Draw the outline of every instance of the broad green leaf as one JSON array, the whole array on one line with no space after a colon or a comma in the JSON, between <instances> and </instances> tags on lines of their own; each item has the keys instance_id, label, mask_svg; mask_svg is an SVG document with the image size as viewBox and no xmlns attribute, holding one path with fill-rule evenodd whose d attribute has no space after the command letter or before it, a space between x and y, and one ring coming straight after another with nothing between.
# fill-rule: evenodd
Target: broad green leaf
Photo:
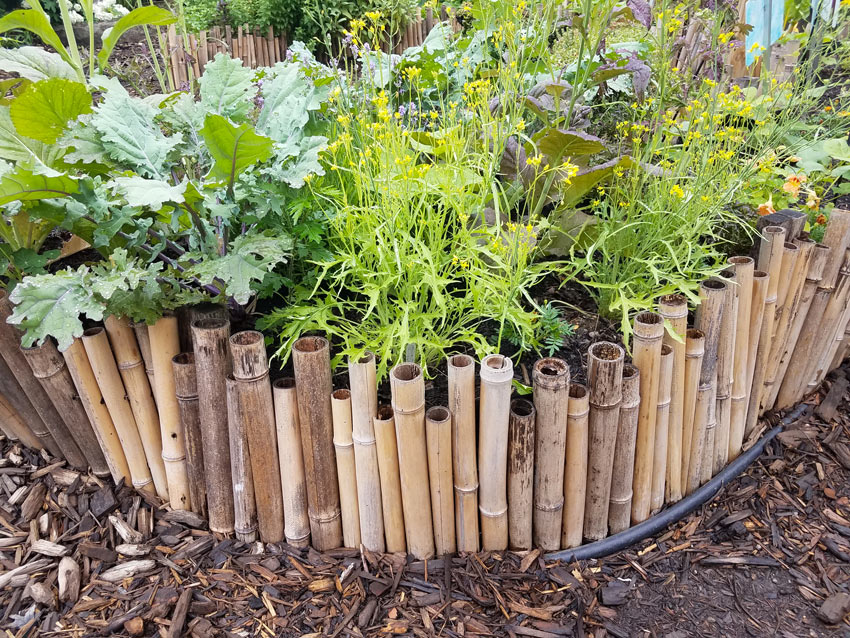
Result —
<instances>
[{"instance_id":1,"label":"broad green leaf","mask_svg":"<svg viewBox=\"0 0 850 638\"><path fill-rule=\"evenodd\" d=\"M187 181L174 186L164 180L147 179L136 176L131 177L117 177L108 184L124 197L130 206L147 208L153 211L159 211L166 202L180 203L184 201L184 193L186 189Z\"/></svg>"},{"instance_id":2,"label":"broad green leaf","mask_svg":"<svg viewBox=\"0 0 850 638\"><path fill-rule=\"evenodd\" d=\"M828 153L834 160L845 162L850 162L850 144L848 144L846 138L842 137L843 138L834 138L825 140L822 145L824 152Z\"/></svg>"},{"instance_id":3,"label":"broad green leaf","mask_svg":"<svg viewBox=\"0 0 850 638\"><path fill-rule=\"evenodd\" d=\"M236 120L240 120L249 112L252 107L248 94L252 87L252 79L254 75L254 71L243 66L241 60L219 53L206 66L203 74L199 79L201 103L207 111Z\"/></svg>"},{"instance_id":4,"label":"broad green leaf","mask_svg":"<svg viewBox=\"0 0 850 638\"><path fill-rule=\"evenodd\" d=\"M52 250L41 253L29 248L21 248L14 252L12 256L12 260L14 264L21 272L29 274L41 271L46 267L51 260L60 256L60 250Z\"/></svg>"},{"instance_id":5,"label":"broad green leaf","mask_svg":"<svg viewBox=\"0 0 850 638\"><path fill-rule=\"evenodd\" d=\"M16 129L12 121L9 107L0 105L0 155L3 159L35 166L39 165L49 169L62 155L66 150L59 145L47 145L20 134Z\"/></svg>"},{"instance_id":6,"label":"broad green leaf","mask_svg":"<svg viewBox=\"0 0 850 638\"><path fill-rule=\"evenodd\" d=\"M247 167L266 160L272 155L273 141L266 137L257 135L249 124L243 123L237 127L220 115L208 114L201 132L214 163L206 179L226 181L231 188L238 174Z\"/></svg>"},{"instance_id":7,"label":"broad green leaf","mask_svg":"<svg viewBox=\"0 0 850 638\"><path fill-rule=\"evenodd\" d=\"M313 136L302 139L299 146L297 156L294 161L287 161L285 157L281 161L277 161L278 155L270 168L270 173L293 188L301 188L305 183L307 177L311 175L321 175L325 174L318 157L320 152L326 147L327 138L320 136Z\"/></svg>"},{"instance_id":8,"label":"broad green leaf","mask_svg":"<svg viewBox=\"0 0 850 638\"><path fill-rule=\"evenodd\" d=\"M17 29L29 31L38 37L46 44L52 48L73 68L73 61L64 46L59 36L52 27L45 13L31 9L25 9L11 12L0 18L0 34ZM80 80L81 74L76 74Z\"/></svg>"},{"instance_id":9,"label":"broad green leaf","mask_svg":"<svg viewBox=\"0 0 850 638\"><path fill-rule=\"evenodd\" d=\"M143 25L150 25L161 26L175 23L177 19L172 13L163 8L152 6L142 6L134 9L119 19L113 27L104 33L102 40L103 44L101 50L98 54L98 61L101 68L105 67L112 52L119 39L131 28Z\"/></svg>"},{"instance_id":10,"label":"broad green leaf","mask_svg":"<svg viewBox=\"0 0 850 638\"><path fill-rule=\"evenodd\" d=\"M80 79L73 67L58 54L47 51L41 47L25 46L14 49L0 49L0 70L10 73L15 73L34 82L51 78L60 78L73 80Z\"/></svg>"},{"instance_id":11,"label":"broad green leaf","mask_svg":"<svg viewBox=\"0 0 850 638\"><path fill-rule=\"evenodd\" d=\"M563 158L567 158L585 155L591 155L603 151L605 147L601 139L589 134L578 131L570 131L549 128L544 130L535 137L535 142L540 153L545 155L556 162Z\"/></svg>"},{"instance_id":12,"label":"broad green leaf","mask_svg":"<svg viewBox=\"0 0 850 638\"><path fill-rule=\"evenodd\" d=\"M91 124L91 116L83 115L75 122L61 140L61 144L70 149L64 157L64 161L69 164L79 163L86 164L110 164L107 151L103 144L101 135ZM91 172L91 167L87 167L87 171Z\"/></svg>"},{"instance_id":13,"label":"broad green leaf","mask_svg":"<svg viewBox=\"0 0 850 638\"><path fill-rule=\"evenodd\" d=\"M77 181L65 175L50 177L34 174L28 170L20 169L15 172L4 176L0 180L0 205L4 205L14 201L30 201L39 199L68 197L78 191Z\"/></svg>"},{"instance_id":14,"label":"broad green leaf","mask_svg":"<svg viewBox=\"0 0 850 638\"><path fill-rule=\"evenodd\" d=\"M32 83L10 106L10 115L17 131L21 134L48 144L54 144L68 124L82 114L91 112L92 99L85 85L79 82L57 78Z\"/></svg>"}]
</instances>

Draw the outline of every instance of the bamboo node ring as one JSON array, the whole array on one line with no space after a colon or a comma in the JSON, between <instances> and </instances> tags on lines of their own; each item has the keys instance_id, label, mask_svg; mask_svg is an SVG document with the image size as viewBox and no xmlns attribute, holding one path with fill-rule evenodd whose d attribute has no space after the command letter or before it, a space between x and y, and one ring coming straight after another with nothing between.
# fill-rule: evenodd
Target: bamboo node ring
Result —
<instances>
[{"instance_id":1,"label":"bamboo node ring","mask_svg":"<svg viewBox=\"0 0 850 638\"><path fill-rule=\"evenodd\" d=\"M535 503L534 505L535 509L539 511L549 512L562 511L565 500L562 498L558 503L552 504Z\"/></svg>"},{"instance_id":2,"label":"bamboo node ring","mask_svg":"<svg viewBox=\"0 0 850 638\"><path fill-rule=\"evenodd\" d=\"M424 402L418 406L414 408L409 409L405 409L399 408L394 404L392 406L394 413L405 415L408 414L415 414L419 412L424 410L425 406Z\"/></svg>"},{"instance_id":3,"label":"bamboo node ring","mask_svg":"<svg viewBox=\"0 0 850 638\"><path fill-rule=\"evenodd\" d=\"M119 370L130 370L137 367L144 366L143 361L140 360L136 361L126 361L118 364Z\"/></svg>"},{"instance_id":4,"label":"bamboo node ring","mask_svg":"<svg viewBox=\"0 0 850 638\"><path fill-rule=\"evenodd\" d=\"M465 487L461 486L455 484L454 487L455 491L463 493L473 493L477 491L479 487L478 480L473 485L469 487Z\"/></svg>"},{"instance_id":5,"label":"bamboo node ring","mask_svg":"<svg viewBox=\"0 0 850 638\"><path fill-rule=\"evenodd\" d=\"M178 456L170 456L163 452L161 456L162 460L168 462L177 462L184 461L186 457L185 454Z\"/></svg>"},{"instance_id":6,"label":"bamboo node ring","mask_svg":"<svg viewBox=\"0 0 850 638\"><path fill-rule=\"evenodd\" d=\"M359 438L353 435L352 434L352 439L353 443L358 445L365 446L371 446L376 445L376 440L374 437L370 438Z\"/></svg>"},{"instance_id":7,"label":"bamboo node ring","mask_svg":"<svg viewBox=\"0 0 850 638\"><path fill-rule=\"evenodd\" d=\"M341 517L341 510L337 508L333 513L326 515L320 515L312 512L309 514L310 520L311 520L319 524L324 523L328 523L336 520Z\"/></svg>"},{"instance_id":8,"label":"bamboo node ring","mask_svg":"<svg viewBox=\"0 0 850 638\"><path fill-rule=\"evenodd\" d=\"M486 510L479 504L479 511L481 515L490 518L497 518L506 514L509 508L506 506L502 509L496 512L490 512Z\"/></svg>"}]
</instances>

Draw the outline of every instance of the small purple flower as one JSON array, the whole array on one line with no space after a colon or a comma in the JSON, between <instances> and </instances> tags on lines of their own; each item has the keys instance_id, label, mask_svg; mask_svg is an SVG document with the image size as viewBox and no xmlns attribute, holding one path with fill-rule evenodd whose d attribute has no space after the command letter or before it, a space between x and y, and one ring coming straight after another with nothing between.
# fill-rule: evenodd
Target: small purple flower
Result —
<instances>
[{"instance_id":1,"label":"small purple flower","mask_svg":"<svg viewBox=\"0 0 850 638\"><path fill-rule=\"evenodd\" d=\"M400 105L398 109L398 112L401 117L404 117L406 113L406 109L404 105Z\"/></svg>"},{"instance_id":2,"label":"small purple flower","mask_svg":"<svg viewBox=\"0 0 850 638\"><path fill-rule=\"evenodd\" d=\"M294 61L294 53L292 50L288 50L286 54L286 62L290 62Z\"/></svg>"}]
</instances>

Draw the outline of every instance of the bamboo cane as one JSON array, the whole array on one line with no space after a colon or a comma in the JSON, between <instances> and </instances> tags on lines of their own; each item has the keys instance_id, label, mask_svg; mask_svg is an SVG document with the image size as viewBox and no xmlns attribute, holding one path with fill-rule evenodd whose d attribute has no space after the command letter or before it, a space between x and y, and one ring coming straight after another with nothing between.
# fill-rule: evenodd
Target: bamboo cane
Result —
<instances>
[{"instance_id":1,"label":"bamboo cane","mask_svg":"<svg viewBox=\"0 0 850 638\"><path fill-rule=\"evenodd\" d=\"M234 528L237 539L250 544L257 540L257 520L256 505L246 421L239 396L240 390L240 383L234 379L232 375L227 375L226 380L226 396L231 470L234 510Z\"/></svg>"},{"instance_id":2,"label":"bamboo cane","mask_svg":"<svg viewBox=\"0 0 850 638\"><path fill-rule=\"evenodd\" d=\"M673 351L671 393L669 415L666 469L665 496L667 502L677 502L682 498L681 481L682 437L684 410L684 398L685 336L687 329L687 317L688 313L687 300L682 294L663 295L659 300L658 312L665 321L663 344L669 345Z\"/></svg>"},{"instance_id":3,"label":"bamboo cane","mask_svg":"<svg viewBox=\"0 0 850 638\"><path fill-rule=\"evenodd\" d=\"M351 403L353 431L352 435L354 447L361 540L366 549L373 552L385 552L385 547L379 469L373 422L377 412L377 391L375 355L367 351L358 361L349 360L349 380L351 392Z\"/></svg>"},{"instance_id":4,"label":"bamboo cane","mask_svg":"<svg viewBox=\"0 0 850 638\"><path fill-rule=\"evenodd\" d=\"M399 466L397 441L393 411L391 406L384 405L378 408L378 413L373 422L374 426L381 484L382 509L386 541L387 551L391 553L404 552L406 548L406 535L403 510Z\"/></svg>"},{"instance_id":5,"label":"bamboo cane","mask_svg":"<svg viewBox=\"0 0 850 638\"><path fill-rule=\"evenodd\" d=\"M533 485L535 458L535 407L531 402L524 399L516 399L511 402L509 419L507 488L509 541L509 547L514 550L527 550L532 548L533 505Z\"/></svg>"},{"instance_id":6,"label":"bamboo cane","mask_svg":"<svg viewBox=\"0 0 850 638\"><path fill-rule=\"evenodd\" d=\"M436 406L426 410L426 434L429 476L436 554L441 555L452 554L456 552L452 469L452 415L446 407Z\"/></svg>"},{"instance_id":7,"label":"bamboo cane","mask_svg":"<svg viewBox=\"0 0 850 638\"><path fill-rule=\"evenodd\" d=\"M536 418L533 465L534 471L534 490L533 541L535 546L546 551L556 551L560 546L564 499L563 488L566 445L567 417L569 398L570 372L567 362L556 358L543 358L535 363L532 372Z\"/></svg>"},{"instance_id":8,"label":"bamboo cane","mask_svg":"<svg viewBox=\"0 0 850 638\"><path fill-rule=\"evenodd\" d=\"M421 368L412 362L396 365L390 372L390 382L397 440L403 508L408 552L418 559L431 558L435 551L431 504L428 482L427 449L425 432L424 381Z\"/></svg>"},{"instance_id":9,"label":"bamboo cane","mask_svg":"<svg viewBox=\"0 0 850 638\"><path fill-rule=\"evenodd\" d=\"M608 514L608 531L612 534L620 533L630 526L631 518L632 488L635 448L640 400L639 390L640 384L640 370L632 364L626 364L623 369L622 396L614 452L611 487Z\"/></svg>"},{"instance_id":10,"label":"bamboo cane","mask_svg":"<svg viewBox=\"0 0 850 638\"><path fill-rule=\"evenodd\" d=\"M139 350L144 362L146 375L148 379L155 400L155 387L152 363L152 358L148 328L147 324L143 322L132 322L131 325L135 333Z\"/></svg>"},{"instance_id":11,"label":"bamboo cane","mask_svg":"<svg viewBox=\"0 0 850 638\"><path fill-rule=\"evenodd\" d=\"M848 325L845 330L843 337L832 363L831 368L834 369L843 363L846 358L848 353L848 349L850 349L850 318L848 321Z\"/></svg>"},{"instance_id":12,"label":"bamboo cane","mask_svg":"<svg viewBox=\"0 0 850 638\"><path fill-rule=\"evenodd\" d=\"M185 453L184 437L179 418L179 408L176 397L174 377L171 360L179 353L179 342L176 316L166 314L148 329L151 345L152 357L162 441L162 458L165 466L169 498L172 509L191 509Z\"/></svg>"},{"instance_id":13,"label":"bamboo cane","mask_svg":"<svg viewBox=\"0 0 850 638\"><path fill-rule=\"evenodd\" d=\"M479 477L479 509L481 516L482 547L486 551L506 550L508 543L506 480L507 476L507 450L511 385L513 377L513 365L511 360L501 355L489 355L482 360L480 374L478 463Z\"/></svg>"},{"instance_id":14,"label":"bamboo cane","mask_svg":"<svg viewBox=\"0 0 850 638\"><path fill-rule=\"evenodd\" d=\"M302 337L293 344L292 353L296 383L302 446L308 496L308 508L313 546L320 552L341 546L343 539L339 491L333 443L331 396L332 390L329 343L321 337Z\"/></svg>"},{"instance_id":15,"label":"bamboo cane","mask_svg":"<svg viewBox=\"0 0 850 638\"><path fill-rule=\"evenodd\" d=\"M712 477L716 426L717 369L719 356L720 338L728 286L725 282L718 279L712 279L702 282L700 288L700 304L697 309L695 320L696 325L705 335L704 352L695 412L694 427L692 438L691 475L689 479L689 487L693 492L694 478L698 485L704 483ZM701 446L701 455L695 466L694 447ZM699 472L695 473L698 466Z\"/></svg>"},{"instance_id":16,"label":"bamboo cane","mask_svg":"<svg viewBox=\"0 0 850 638\"><path fill-rule=\"evenodd\" d=\"M584 510L586 498L586 490L588 459L588 420L589 408L587 387L577 383L571 383L569 393L566 452L564 479L564 506L561 543L565 548L581 545L584 522Z\"/></svg>"},{"instance_id":17,"label":"bamboo cane","mask_svg":"<svg viewBox=\"0 0 850 638\"><path fill-rule=\"evenodd\" d=\"M193 511L207 517L206 481L204 463L196 369L193 351L179 354L172 359L172 365L175 382L175 392L178 403L179 416L185 439L186 459L190 495Z\"/></svg>"},{"instance_id":18,"label":"bamboo cane","mask_svg":"<svg viewBox=\"0 0 850 638\"><path fill-rule=\"evenodd\" d=\"M664 328L663 319L656 312L641 312L634 318L633 363L640 371L640 401L637 435L635 449L632 509L632 523L638 523L648 518L650 511L656 423L661 351Z\"/></svg>"},{"instance_id":19,"label":"bamboo cane","mask_svg":"<svg viewBox=\"0 0 850 638\"><path fill-rule=\"evenodd\" d=\"M615 445L618 433L619 414L622 398L622 385L624 361L624 350L619 346L609 342L599 342L589 346L587 370L589 398L588 435L588 469L586 485L586 498L584 520L584 536L591 540L599 540L607 535L609 502L611 492Z\"/></svg>"},{"instance_id":20,"label":"bamboo cane","mask_svg":"<svg viewBox=\"0 0 850 638\"><path fill-rule=\"evenodd\" d=\"M64 360L51 340L46 340L42 345L21 349L35 377L41 384L57 411L62 417L70 433L95 475L102 477L111 475L110 470L78 395Z\"/></svg>"},{"instance_id":21,"label":"bamboo cane","mask_svg":"<svg viewBox=\"0 0 850 638\"><path fill-rule=\"evenodd\" d=\"M296 547L306 547L309 543L310 528L307 510L307 489L302 452L300 430L295 382L294 378L277 379L273 384L277 436L284 511L285 536L288 543Z\"/></svg>"},{"instance_id":22,"label":"bamboo cane","mask_svg":"<svg viewBox=\"0 0 850 638\"><path fill-rule=\"evenodd\" d=\"M848 249L848 258L840 271L840 276L827 304L820 322L818 330L819 339L815 342L808 363L808 370L804 380L808 380L808 387L804 389L804 394L813 391L818 383L823 379L827 370L825 368L828 363L823 361L826 357L828 348L833 342L835 333L839 328L844 331L844 324L840 323L841 319L846 311L848 298L850 291L850 249Z\"/></svg>"},{"instance_id":23,"label":"bamboo cane","mask_svg":"<svg viewBox=\"0 0 850 638\"><path fill-rule=\"evenodd\" d=\"M479 547L478 503L478 473L476 453L475 374L475 364L473 359L467 355L460 354L448 357L447 362L448 386L448 406L452 415L453 459L453 466L456 533L458 550L464 552L477 552Z\"/></svg>"},{"instance_id":24,"label":"bamboo cane","mask_svg":"<svg viewBox=\"0 0 850 638\"><path fill-rule=\"evenodd\" d=\"M123 397L126 390L126 398L144 447L144 451L157 494L164 499L168 499L168 487L164 464L161 457L162 443L159 419L157 409L134 333L128 320L110 316L105 319L106 333L101 329L86 334L83 339L87 352L90 346L97 351L106 366L114 353L114 360L110 368L109 377L115 372L120 372L120 380L124 382L122 388L118 376L114 376L116 389L120 389ZM112 350L108 350L111 342Z\"/></svg>"},{"instance_id":25,"label":"bamboo cane","mask_svg":"<svg viewBox=\"0 0 850 638\"><path fill-rule=\"evenodd\" d=\"M686 331L685 395L684 402L684 417L681 476L682 480L682 493L687 495L690 470L691 449L693 444L693 426L696 413L696 406L705 342L705 334L701 331L693 328Z\"/></svg>"},{"instance_id":26,"label":"bamboo cane","mask_svg":"<svg viewBox=\"0 0 850 638\"><path fill-rule=\"evenodd\" d=\"M10 439L15 440L31 448L38 450L43 449L42 443L30 430L12 404L4 395L0 394L0 425L2 425L4 431Z\"/></svg>"},{"instance_id":27,"label":"bamboo cane","mask_svg":"<svg viewBox=\"0 0 850 638\"><path fill-rule=\"evenodd\" d=\"M220 320L230 323L230 314L226 306L210 302L203 302L185 308L185 321L179 322L180 331L181 347L186 351L194 351L194 339L192 327L196 322L206 320L211 321Z\"/></svg>"},{"instance_id":28,"label":"bamboo cane","mask_svg":"<svg viewBox=\"0 0 850 638\"><path fill-rule=\"evenodd\" d=\"M671 401L672 372L674 355L672 347L666 344L662 344L660 360L656 421L656 431L650 506L653 514L659 511L664 503L666 472L669 413Z\"/></svg>"},{"instance_id":29,"label":"bamboo cane","mask_svg":"<svg viewBox=\"0 0 850 638\"><path fill-rule=\"evenodd\" d=\"M5 400L16 415L20 417L22 423L31 431L34 438L39 441L38 445L32 446L40 449L47 449L53 457L61 458L62 454L54 439L46 427L22 388L14 374L10 369L4 359L0 356L0 395L5 395Z\"/></svg>"},{"instance_id":30,"label":"bamboo cane","mask_svg":"<svg viewBox=\"0 0 850 638\"><path fill-rule=\"evenodd\" d=\"M729 257L728 263L735 269L736 296L737 304L736 311L731 399L730 403L728 460L734 460L741 452L746 419L747 399L746 383L748 364L748 346L750 319L752 309L754 260L745 256Z\"/></svg>"},{"instance_id":31,"label":"bamboo cane","mask_svg":"<svg viewBox=\"0 0 850 638\"><path fill-rule=\"evenodd\" d=\"M716 401L715 405L717 425L716 424L712 460L712 476L720 471L728 463L729 444L731 433L731 402L738 308L738 294L737 275L734 268L728 268L721 272L721 276L727 281L719 338L718 353Z\"/></svg>"},{"instance_id":32,"label":"bamboo cane","mask_svg":"<svg viewBox=\"0 0 850 638\"><path fill-rule=\"evenodd\" d=\"M208 514L210 530L217 533L229 534L234 532L234 504L226 394L226 378L232 367L229 347L230 325L228 320L220 318L198 320L191 325L198 395L198 403L203 451Z\"/></svg>"},{"instance_id":33,"label":"bamboo cane","mask_svg":"<svg viewBox=\"0 0 850 638\"><path fill-rule=\"evenodd\" d=\"M838 323L838 328L834 337L822 361L827 363L821 366L822 372L822 376L839 366L842 360L841 355L842 346L850 318L850 304L847 304L843 314Z\"/></svg>"},{"instance_id":34,"label":"bamboo cane","mask_svg":"<svg viewBox=\"0 0 850 638\"><path fill-rule=\"evenodd\" d=\"M331 395L335 455L339 488L344 546L356 548L360 547L360 528L356 473L352 434L351 399L349 390L342 389L334 391Z\"/></svg>"}]
</instances>

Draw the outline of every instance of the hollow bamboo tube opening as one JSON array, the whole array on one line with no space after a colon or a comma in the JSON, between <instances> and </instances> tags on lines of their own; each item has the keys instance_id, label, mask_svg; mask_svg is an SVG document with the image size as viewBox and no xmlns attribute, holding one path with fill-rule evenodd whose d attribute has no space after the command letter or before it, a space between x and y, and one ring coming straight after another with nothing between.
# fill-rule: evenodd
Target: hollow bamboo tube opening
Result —
<instances>
[{"instance_id":1,"label":"hollow bamboo tube opening","mask_svg":"<svg viewBox=\"0 0 850 638\"><path fill-rule=\"evenodd\" d=\"M741 452L746 419L747 397L748 344L753 296L753 282L754 260L746 256L729 257L728 263L735 269L736 295L736 311L731 396L730 403L728 460L734 460Z\"/></svg>"},{"instance_id":2,"label":"hollow bamboo tube opening","mask_svg":"<svg viewBox=\"0 0 850 638\"><path fill-rule=\"evenodd\" d=\"M273 383L273 390L280 471L282 487L285 531L286 542L296 547L306 547L309 543L310 528L307 510L307 491L302 452L296 391L294 378L280 378Z\"/></svg>"},{"instance_id":3,"label":"hollow bamboo tube opening","mask_svg":"<svg viewBox=\"0 0 850 638\"><path fill-rule=\"evenodd\" d=\"M682 433L684 415L684 398L685 336L687 329L687 319L688 311L687 300L682 294L663 295L659 300L658 313L665 319L665 328L663 343L671 347L673 351L672 368L671 397L668 421L668 435L665 486L665 497L668 502L676 502L682 498L681 479Z\"/></svg>"},{"instance_id":4,"label":"hollow bamboo tube opening","mask_svg":"<svg viewBox=\"0 0 850 638\"><path fill-rule=\"evenodd\" d=\"M360 533L359 510L357 498L357 483L352 434L351 401L350 391L346 389L342 389L332 392L331 398L333 421L334 440L339 487L344 547L358 548L360 544Z\"/></svg>"},{"instance_id":5,"label":"hollow bamboo tube opening","mask_svg":"<svg viewBox=\"0 0 850 638\"><path fill-rule=\"evenodd\" d=\"M533 505L533 482L535 459L535 407L530 401L523 399L514 399L510 406L508 452L508 474L507 478L509 545L513 550L526 550L532 547Z\"/></svg>"},{"instance_id":6,"label":"hollow bamboo tube opening","mask_svg":"<svg viewBox=\"0 0 850 638\"><path fill-rule=\"evenodd\" d=\"M378 408L377 415L373 421L378 455L379 472L381 483L382 510L386 540L387 551L393 553L406 551L406 536L402 501L397 442L394 420L394 414L391 406L383 405Z\"/></svg>"},{"instance_id":7,"label":"hollow bamboo tube opening","mask_svg":"<svg viewBox=\"0 0 850 638\"><path fill-rule=\"evenodd\" d=\"M428 477L427 448L425 432L424 379L421 368L412 362L396 365L389 373L397 439L403 508L408 552L418 559L433 557L435 551L432 516Z\"/></svg>"},{"instance_id":8,"label":"hollow bamboo tube opening","mask_svg":"<svg viewBox=\"0 0 850 638\"><path fill-rule=\"evenodd\" d=\"M190 498L193 511L207 517L206 481L204 464L195 360L192 351L176 355L172 360L173 373L175 378L175 392L178 403L180 421L184 432L187 470L189 481Z\"/></svg>"},{"instance_id":9,"label":"hollow bamboo tube opening","mask_svg":"<svg viewBox=\"0 0 850 638\"><path fill-rule=\"evenodd\" d=\"M455 500L455 517L458 551L477 552L479 548L478 475L476 447L475 361L468 355L460 354L448 357L447 364L448 388L448 407L452 415L452 447Z\"/></svg>"},{"instance_id":10,"label":"hollow bamboo tube opening","mask_svg":"<svg viewBox=\"0 0 850 638\"><path fill-rule=\"evenodd\" d=\"M426 430L429 476L436 554L441 555L452 554L456 551L452 467L452 416L448 409L442 406L435 406L426 410Z\"/></svg>"},{"instance_id":11,"label":"hollow bamboo tube opening","mask_svg":"<svg viewBox=\"0 0 850 638\"><path fill-rule=\"evenodd\" d=\"M481 516L482 546L485 551L505 550L508 546L507 503L507 455L511 385L513 377L513 365L511 360L501 355L494 354L486 357L481 361L480 378L479 435L478 458L479 480L479 509Z\"/></svg>"},{"instance_id":12,"label":"hollow bamboo tube opening","mask_svg":"<svg viewBox=\"0 0 850 638\"><path fill-rule=\"evenodd\" d=\"M0 357L0 394L4 395L11 408L21 417L22 423L31 430L33 435L40 443L37 447L47 449L53 457L61 458L62 454L58 446L24 391L15 375L11 370L3 357ZM2 348L2 339L0 339L0 348Z\"/></svg>"},{"instance_id":13,"label":"hollow bamboo tube opening","mask_svg":"<svg viewBox=\"0 0 850 638\"><path fill-rule=\"evenodd\" d=\"M608 531L612 534L620 533L630 526L631 517L632 489L635 448L640 400L639 390L640 384L640 370L632 364L626 364L623 369L622 396L614 455L608 517Z\"/></svg>"},{"instance_id":14,"label":"hollow bamboo tube opening","mask_svg":"<svg viewBox=\"0 0 850 638\"><path fill-rule=\"evenodd\" d=\"M588 350L588 385L589 393L588 438L588 466L584 526L584 536L592 541L606 537L608 525L609 500L611 492L615 445L618 431L619 415L622 398L622 386L624 359L624 350L618 345L608 342L600 342L591 345Z\"/></svg>"},{"instance_id":15,"label":"hollow bamboo tube opening","mask_svg":"<svg viewBox=\"0 0 850 638\"><path fill-rule=\"evenodd\" d=\"M686 333L685 393L684 405L683 445L681 462L682 490L683 494L688 493L688 488L694 417L695 417L697 397L704 353L705 335L701 330L691 328Z\"/></svg>"},{"instance_id":16,"label":"hollow bamboo tube opening","mask_svg":"<svg viewBox=\"0 0 850 638\"><path fill-rule=\"evenodd\" d=\"M234 525L236 537L243 542L250 543L257 541L257 520L255 496L247 432L246 415L241 411L240 384L229 374L226 378L226 390L231 472L233 488L235 523ZM158 370L154 373L158 376Z\"/></svg>"},{"instance_id":17,"label":"hollow bamboo tube opening","mask_svg":"<svg viewBox=\"0 0 850 638\"><path fill-rule=\"evenodd\" d=\"M341 546L343 539L339 491L333 441L331 395L332 387L329 344L325 338L313 336L299 338L293 345L292 355L296 384L303 456L308 494L308 508L313 546L320 552Z\"/></svg>"},{"instance_id":18,"label":"hollow bamboo tube opening","mask_svg":"<svg viewBox=\"0 0 850 638\"><path fill-rule=\"evenodd\" d=\"M564 505L561 541L562 547L573 547L581 545L584 522L588 458L588 434L589 394L586 386L576 383L571 383L569 390L567 429L567 438L564 475Z\"/></svg>"},{"instance_id":19,"label":"hollow bamboo tube opening","mask_svg":"<svg viewBox=\"0 0 850 638\"><path fill-rule=\"evenodd\" d=\"M727 282L723 313L720 328L718 353L716 402L716 424L712 460L712 476L721 470L728 462L729 445L731 426L731 405L736 332L737 328L738 300L737 274L733 268L728 268L720 273Z\"/></svg>"},{"instance_id":20,"label":"hollow bamboo tube opening","mask_svg":"<svg viewBox=\"0 0 850 638\"><path fill-rule=\"evenodd\" d=\"M657 399L656 430L653 468L651 490L651 512L655 513L660 510L664 503L664 494L665 490L669 415L671 396L673 357L673 348L666 344L662 344L660 361L659 386Z\"/></svg>"}]
</instances>

